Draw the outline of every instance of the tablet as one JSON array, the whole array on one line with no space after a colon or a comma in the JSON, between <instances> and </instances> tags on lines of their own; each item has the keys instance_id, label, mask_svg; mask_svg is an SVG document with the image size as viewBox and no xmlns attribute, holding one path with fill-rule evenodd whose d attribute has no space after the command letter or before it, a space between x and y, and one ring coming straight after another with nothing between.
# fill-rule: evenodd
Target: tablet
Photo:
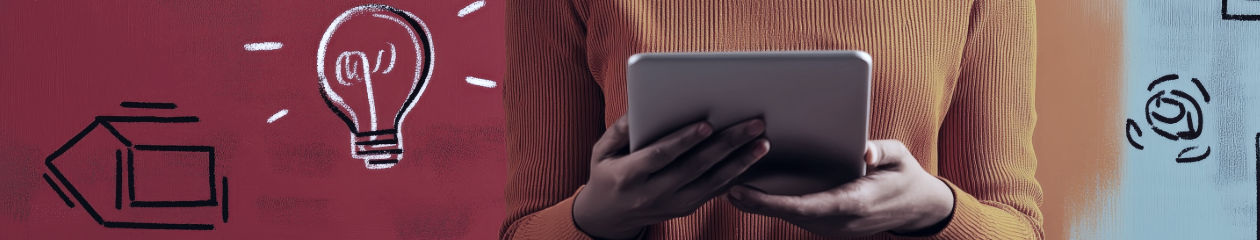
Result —
<instances>
[{"instance_id":1,"label":"tablet","mask_svg":"<svg viewBox=\"0 0 1260 240\"><path fill-rule=\"evenodd\" d=\"M862 51L776 51L772 52L637 53L629 58L627 67L628 113L631 149L637 150L691 123L707 119L717 131L749 119L761 117L766 123L765 137L771 142L770 152L736 180L770 194L801 195L830 189L863 176L866 166L863 160L869 122L871 57Z\"/></svg>"}]
</instances>

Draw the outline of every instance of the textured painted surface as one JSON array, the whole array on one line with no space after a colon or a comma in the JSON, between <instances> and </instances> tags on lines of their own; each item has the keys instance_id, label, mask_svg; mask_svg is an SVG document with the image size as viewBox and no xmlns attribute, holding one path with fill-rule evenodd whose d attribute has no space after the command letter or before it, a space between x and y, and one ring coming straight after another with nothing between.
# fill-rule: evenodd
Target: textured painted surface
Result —
<instances>
[{"instance_id":1,"label":"textured painted surface","mask_svg":"<svg viewBox=\"0 0 1260 240\"><path fill-rule=\"evenodd\" d=\"M1260 36L1260 22L1222 19L1220 1L1164 1L1127 1L1125 7L1125 62L1122 114L1137 123L1127 131L1134 143L1130 143L1124 134L1118 137L1125 142L1121 172L1121 192L1111 208L1119 211L1120 227L1080 237L1086 239L1097 237L1116 237L1132 239L1256 239L1256 133L1260 128L1260 112L1250 109L1258 103L1254 95L1260 88L1260 69L1253 67L1260 63L1260 46L1253 41ZM1228 1L1236 11L1246 11L1248 7L1260 7L1260 1ZM1174 89L1185 94L1174 97L1162 96L1154 102L1149 101L1160 92L1175 93ZM1169 74L1177 74L1179 79L1155 84L1151 83ZM1176 119L1180 108L1176 103L1183 103L1186 118ZM1173 137L1161 137L1160 130L1173 134L1184 133ZM1191 79L1201 80L1202 91ZM1133 127L1146 132L1138 137ZM1202 160L1185 158L1206 155ZM1155 117L1153 121L1146 121L1147 116Z\"/></svg>"},{"instance_id":2,"label":"textured painted surface","mask_svg":"<svg viewBox=\"0 0 1260 240\"><path fill-rule=\"evenodd\" d=\"M1099 220L1098 215L1107 216L1114 215L1105 203L1118 191L1119 154L1123 141L1114 138L1123 128L1115 123L1124 119L1117 111L1120 99L1119 90L1122 66L1122 0L1076 0L1048 1L1037 1L1038 19L1038 57L1036 106L1039 119L1034 136L1034 143L1038 157L1037 178L1045 192L1041 209L1045 217L1044 226L1047 239L1067 239L1082 233L1115 226Z\"/></svg>"},{"instance_id":3,"label":"textured painted surface","mask_svg":"<svg viewBox=\"0 0 1260 240\"><path fill-rule=\"evenodd\" d=\"M499 89L469 84L473 79L500 80L503 74L503 2L487 1L473 12L464 13L474 1L382 2L417 14L433 32L438 56L433 85L408 121L411 146L424 154L388 173L371 173L346 155L344 126L320 101L315 82L314 55L321 32L342 11L368 2L323 2L241 1L230 4L157 2L96 3L47 1L0 1L0 100L0 226L5 239L98 238L389 238L412 239L457 238L492 239L503 216L502 193L504 170ZM1040 161L1037 176L1045 192L1045 232L1048 239L1254 239L1256 225L1255 176L1257 117L1255 92L1260 90L1260 45L1260 21L1222 20L1220 1L1038 0L1039 55L1037 97L1038 120L1034 141ZM121 229L108 229L94 223L81 207L67 208L40 176L45 168L42 160L97 115L138 113L119 110L119 101L171 101L219 128L200 134L220 146L220 170L232 177L232 220L211 232ZM1192 140L1169 141L1152 132L1144 117L1149 82L1167 74L1200 79L1212 100L1202 106L1205 118L1202 136ZM1187 144L1212 147L1210 157L1194 163L1175 163L1174 158ZM1135 149L1124 136L1126 118L1141 123L1143 150ZM1260 2L1229 0L1232 14L1260 13ZM279 49L246 51L242 44L282 41ZM1192 83L1177 80L1164 87L1197 91ZM290 111L270 124L265 121L283 108Z\"/></svg>"},{"instance_id":4,"label":"textured painted surface","mask_svg":"<svg viewBox=\"0 0 1260 240\"><path fill-rule=\"evenodd\" d=\"M362 160L350 158L347 127L328 107L319 93L316 53L322 34L339 14L367 1L128 1L124 2L0 1L0 132L0 239L494 239L504 212L502 196L505 173L502 112L499 89L466 83L467 76L494 81L503 77L503 2L489 1L474 11L460 11L476 1L378 1L415 14L431 30L436 61L430 84L406 120L407 157L392 169L366 170ZM230 177L230 220L221 222L217 209L146 209L114 205L115 161L113 154L97 160L88 155L56 160L90 204L109 220L213 222L215 229L206 231L107 228L95 222L76 199L74 208L69 208L40 175L48 171L43 160L100 115L196 115L202 126L180 133L142 127L118 130L128 135L177 135L186 140L216 147L216 175ZM205 192L184 190L182 174L206 174L198 171L174 172L183 169L206 169L204 164L181 165L178 157L136 163L137 188L155 189L137 197L169 198ZM127 109L119 106L122 101L175 102L177 109Z\"/></svg>"}]
</instances>

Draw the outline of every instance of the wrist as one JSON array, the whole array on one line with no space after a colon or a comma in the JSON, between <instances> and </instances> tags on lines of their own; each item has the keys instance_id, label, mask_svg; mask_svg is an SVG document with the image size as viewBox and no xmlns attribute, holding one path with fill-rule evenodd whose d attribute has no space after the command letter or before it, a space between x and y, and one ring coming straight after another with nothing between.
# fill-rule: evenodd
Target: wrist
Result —
<instances>
[{"instance_id":1,"label":"wrist","mask_svg":"<svg viewBox=\"0 0 1260 240\"><path fill-rule=\"evenodd\" d=\"M627 230L616 231L608 232L594 232L588 231L580 226L577 228L592 238L598 240L623 240L636 239L647 227L638 227Z\"/></svg>"},{"instance_id":2,"label":"wrist","mask_svg":"<svg viewBox=\"0 0 1260 240\"><path fill-rule=\"evenodd\" d=\"M576 215L574 221L578 229L594 239L601 240L616 240L633 239L639 236L646 226L626 228L619 228L608 225L603 225L596 223L586 222L586 225L580 224Z\"/></svg>"},{"instance_id":3,"label":"wrist","mask_svg":"<svg viewBox=\"0 0 1260 240\"><path fill-rule=\"evenodd\" d=\"M942 180L925 173L923 174L928 176L924 178L917 184L926 188L922 192L927 193L923 197L923 208L916 217L905 225L901 227L890 230L890 232L898 235L921 236L931 235L939 232L946 226L952 218L954 207L954 200L953 190Z\"/></svg>"},{"instance_id":4,"label":"wrist","mask_svg":"<svg viewBox=\"0 0 1260 240\"><path fill-rule=\"evenodd\" d=\"M588 206L581 203L589 203L588 201L584 201L583 194L588 189L581 189L573 201L571 212L574 226L580 231L595 239L604 240L635 239L647 226L640 226L636 227L626 224L618 223L609 218L611 216L624 216L624 214L612 214L593 212L594 209L607 209L596 206Z\"/></svg>"},{"instance_id":5,"label":"wrist","mask_svg":"<svg viewBox=\"0 0 1260 240\"><path fill-rule=\"evenodd\" d=\"M642 234L646 231L647 227L643 226L644 227L639 227L634 230L628 234L619 234L614 237L604 237L593 235L587 234L591 237L596 240L624 240L639 239Z\"/></svg>"}]
</instances>

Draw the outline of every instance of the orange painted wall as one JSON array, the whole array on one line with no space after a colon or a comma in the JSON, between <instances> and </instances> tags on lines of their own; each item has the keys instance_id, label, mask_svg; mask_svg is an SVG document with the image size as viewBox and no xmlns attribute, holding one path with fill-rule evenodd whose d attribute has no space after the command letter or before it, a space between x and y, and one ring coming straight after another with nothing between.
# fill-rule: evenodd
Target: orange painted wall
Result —
<instances>
[{"instance_id":1,"label":"orange painted wall","mask_svg":"<svg viewBox=\"0 0 1260 240\"><path fill-rule=\"evenodd\" d=\"M1039 160L1039 168L1036 175L1044 190L1044 202L1041 208L1045 216L1045 228L1047 239L1066 239L1070 236L1071 226L1089 221L1094 212L1110 210L1100 208L1095 203L1118 189L1121 141L1118 134L1123 131L1122 117L1118 114L1122 96L1119 90L1123 68L1122 55L1122 26L1123 2L1116 0L1045 0L1037 2L1039 43L1036 105L1039 117L1034 136L1034 143Z\"/></svg>"}]
</instances>

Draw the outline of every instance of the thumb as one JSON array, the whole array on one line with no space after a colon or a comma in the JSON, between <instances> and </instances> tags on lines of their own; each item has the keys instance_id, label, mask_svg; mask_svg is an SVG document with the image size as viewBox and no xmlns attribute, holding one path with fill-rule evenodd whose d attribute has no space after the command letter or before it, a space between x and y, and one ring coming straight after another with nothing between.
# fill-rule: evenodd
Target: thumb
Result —
<instances>
[{"instance_id":1,"label":"thumb","mask_svg":"<svg viewBox=\"0 0 1260 240\"><path fill-rule=\"evenodd\" d=\"M871 141L866 141L864 160L868 166L876 166L880 163L883 156L882 151L878 145Z\"/></svg>"},{"instance_id":2,"label":"thumb","mask_svg":"<svg viewBox=\"0 0 1260 240\"><path fill-rule=\"evenodd\" d=\"M901 141L893 139L868 141L867 162L870 166L878 168L898 168L903 165L910 164L917 164L913 156Z\"/></svg>"}]
</instances>

